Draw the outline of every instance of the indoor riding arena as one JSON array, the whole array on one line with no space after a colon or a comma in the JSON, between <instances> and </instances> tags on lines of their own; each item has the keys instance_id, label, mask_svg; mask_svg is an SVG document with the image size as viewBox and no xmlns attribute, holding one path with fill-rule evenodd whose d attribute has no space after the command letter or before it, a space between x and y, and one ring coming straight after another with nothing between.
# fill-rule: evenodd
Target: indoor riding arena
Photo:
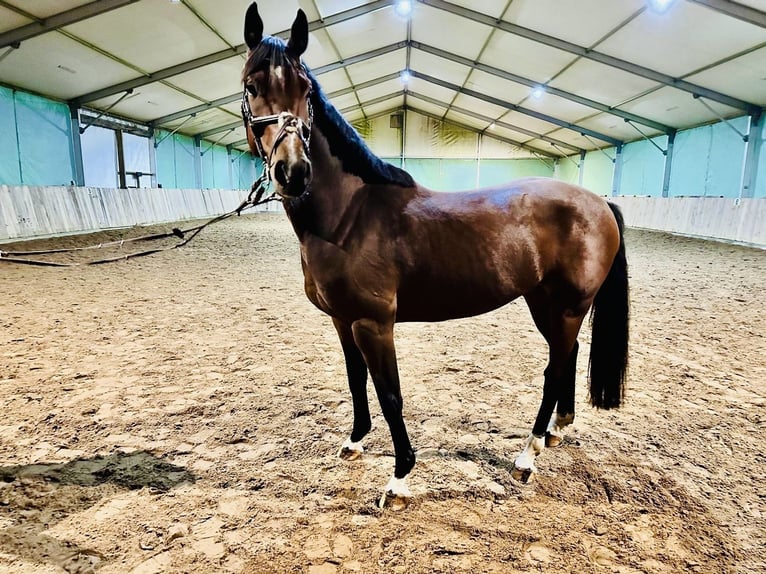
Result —
<instances>
[{"instance_id":1,"label":"indoor riding arena","mask_svg":"<svg viewBox=\"0 0 766 574\"><path fill-rule=\"evenodd\" d=\"M372 0L227 0L4 0L0 13L0 574L544 573L629 574L766 572L766 372L763 287L766 283L766 2L762 0ZM623 308L604 306L620 275ZM611 366L606 400L598 394L601 363Z\"/></svg>"}]
</instances>

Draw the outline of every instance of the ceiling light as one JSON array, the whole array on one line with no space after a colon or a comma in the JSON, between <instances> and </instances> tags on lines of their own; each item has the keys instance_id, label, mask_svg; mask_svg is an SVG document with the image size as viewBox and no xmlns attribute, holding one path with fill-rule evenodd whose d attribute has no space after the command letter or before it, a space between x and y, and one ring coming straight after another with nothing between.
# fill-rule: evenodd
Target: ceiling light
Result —
<instances>
[{"instance_id":1,"label":"ceiling light","mask_svg":"<svg viewBox=\"0 0 766 574\"><path fill-rule=\"evenodd\" d=\"M398 15L403 17L407 17L411 14L412 10L412 2L409 0L397 0L394 7L395 11Z\"/></svg>"},{"instance_id":2,"label":"ceiling light","mask_svg":"<svg viewBox=\"0 0 766 574\"><path fill-rule=\"evenodd\" d=\"M658 13L662 13L666 11L675 0L647 0L648 5L651 10Z\"/></svg>"},{"instance_id":3,"label":"ceiling light","mask_svg":"<svg viewBox=\"0 0 766 574\"><path fill-rule=\"evenodd\" d=\"M400 81L405 84L406 84L410 81L412 77L410 72L407 70L403 70L400 74Z\"/></svg>"},{"instance_id":4,"label":"ceiling light","mask_svg":"<svg viewBox=\"0 0 766 574\"><path fill-rule=\"evenodd\" d=\"M545 88L542 86L538 86L532 91L531 95L534 99L538 100L541 99L545 92Z\"/></svg>"},{"instance_id":5,"label":"ceiling light","mask_svg":"<svg viewBox=\"0 0 766 574\"><path fill-rule=\"evenodd\" d=\"M490 130L495 128L496 126L497 125L493 122L488 126L488 130L489 128Z\"/></svg>"}]
</instances>

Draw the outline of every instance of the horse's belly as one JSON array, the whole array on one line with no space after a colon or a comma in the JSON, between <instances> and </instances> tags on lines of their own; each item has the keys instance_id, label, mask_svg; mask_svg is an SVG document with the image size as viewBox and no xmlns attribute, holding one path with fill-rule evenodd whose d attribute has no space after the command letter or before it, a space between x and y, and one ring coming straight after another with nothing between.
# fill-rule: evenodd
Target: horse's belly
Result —
<instances>
[{"instance_id":1,"label":"horse's belly","mask_svg":"<svg viewBox=\"0 0 766 574\"><path fill-rule=\"evenodd\" d=\"M517 298L521 293L515 290L498 288L498 286L487 287L478 285L465 285L443 284L439 286L429 286L422 283L409 288L404 286L397 292L397 309L396 318L397 322L429 321L441 321L474 316L494 310Z\"/></svg>"}]
</instances>

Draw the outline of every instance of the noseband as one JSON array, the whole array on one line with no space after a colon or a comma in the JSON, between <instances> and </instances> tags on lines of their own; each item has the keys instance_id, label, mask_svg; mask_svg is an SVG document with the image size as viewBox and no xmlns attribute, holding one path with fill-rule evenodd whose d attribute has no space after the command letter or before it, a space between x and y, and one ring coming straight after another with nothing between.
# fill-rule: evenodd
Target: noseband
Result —
<instances>
[{"instance_id":1,"label":"noseband","mask_svg":"<svg viewBox=\"0 0 766 574\"><path fill-rule=\"evenodd\" d=\"M308 122L304 123L301 118L289 112L282 112L278 114L263 116L255 116L250 107L247 88L243 90L242 105L242 115L246 125L250 128L259 156L264 163L266 178L270 182L273 156L279 145L291 134L296 134L303 146L306 155L310 160L310 139L313 120L313 108L311 102L311 91L307 97L308 115ZM266 154L261 141L261 136L266 126L277 124L279 128L270 153Z\"/></svg>"}]
</instances>

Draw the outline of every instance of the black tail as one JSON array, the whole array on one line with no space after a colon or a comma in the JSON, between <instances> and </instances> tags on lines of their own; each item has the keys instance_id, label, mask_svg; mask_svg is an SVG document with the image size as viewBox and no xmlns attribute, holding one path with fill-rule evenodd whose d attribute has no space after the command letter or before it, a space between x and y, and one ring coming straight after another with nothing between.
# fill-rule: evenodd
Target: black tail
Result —
<instances>
[{"instance_id":1,"label":"black tail","mask_svg":"<svg viewBox=\"0 0 766 574\"><path fill-rule=\"evenodd\" d=\"M629 299L628 272L623 235L624 221L621 212L616 205L608 203L617 222L620 234L620 246L607 276L595 298L591 314L592 336L589 370L591 404L598 408L610 409L619 407L624 397L625 379L628 363L629 319Z\"/></svg>"}]
</instances>

